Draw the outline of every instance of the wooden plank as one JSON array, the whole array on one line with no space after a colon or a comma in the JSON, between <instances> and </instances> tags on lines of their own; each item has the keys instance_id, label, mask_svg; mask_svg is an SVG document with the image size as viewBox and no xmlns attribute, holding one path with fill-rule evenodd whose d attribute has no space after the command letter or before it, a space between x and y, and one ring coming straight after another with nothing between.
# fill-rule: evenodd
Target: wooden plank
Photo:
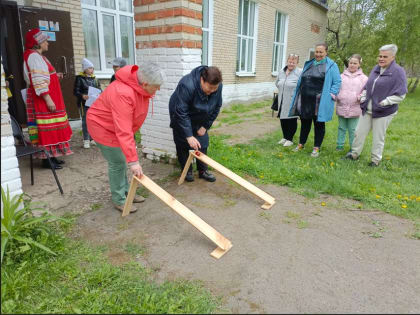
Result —
<instances>
[{"instance_id":1,"label":"wooden plank","mask_svg":"<svg viewBox=\"0 0 420 315\"><path fill-rule=\"evenodd\" d=\"M228 169L219 163L210 158L204 154L200 152L196 151L190 151L190 154L201 161L215 169L224 175L237 183L247 189L258 197L262 199L272 206L275 202L275 198L260 189L254 185L250 183L238 175Z\"/></svg>"},{"instance_id":2,"label":"wooden plank","mask_svg":"<svg viewBox=\"0 0 420 315\"><path fill-rule=\"evenodd\" d=\"M193 161L193 157L194 158L192 154L189 154L189 156L187 160L184 168L180 178L178 182L178 185L181 185L184 181L188 170L190 166Z\"/></svg>"},{"instance_id":3,"label":"wooden plank","mask_svg":"<svg viewBox=\"0 0 420 315\"><path fill-rule=\"evenodd\" d=\"M218 232L185 206L178 201L149 178L145 174L141 178L133 177L159 198L181 216L185 219L206 236L211 240L219 247L223 250L228 250L232 246L231 242Z\"/></svg>"},{"instance_id":4,"label":"wooden plank","mask_svg":"<svg viewBox=\"0 0 420 315\"><path fill-rule=\"evenodd\" d=\"M125 204L123 210L122 217L124 217L128 215L129 214L132 207L133 201L136 194L136 190L138 185L138 181L134 179L134 176L131 181L129 191L127 195Z\"/></svg>"},{"instance_id":5,"label":"wooden plank","mask_svg":"<svg viewBox=\"0 0 420 315\"><path fill-rule=\"evenodd\" d=\"M229 251L231 247L225 250L221 249L222 248L218 247L211 253L211 256L217 259L219 259L226 253L227 253L228 249Z\"/></svg>"}]
</instances>

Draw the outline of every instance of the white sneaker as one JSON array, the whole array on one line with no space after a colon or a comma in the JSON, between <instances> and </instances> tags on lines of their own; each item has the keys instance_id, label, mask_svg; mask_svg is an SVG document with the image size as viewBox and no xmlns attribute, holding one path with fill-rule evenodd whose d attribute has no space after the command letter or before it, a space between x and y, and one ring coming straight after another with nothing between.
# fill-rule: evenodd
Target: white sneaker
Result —
<instances>
[{"instance_id":1,"label":"white sneaker","mask_svg":"<svg viewBox=\"0 0 420 315\"><path fill-rule=\"evenodd\" d=\"M311 152L311 156L316 158L317 157L318 157L320 153L319 152L319 148L315 148L314 146L312 153Z\"/></svg>"},{"instance_id":2,"label":"white sneaker","mask_svg":"<svg viewBox=\"0 0 420 315\"><path fill-rule=\"evenodd\" d=\"M293 145L293 142L288 140L287 139L283 145L284 147L288 147Z\"/></svg>"},{"instance_id":3,"label":"white sneaker","mask_svg":"<svg viewBox=\"0 0 420 315\"><path fill-rule=\"evenodd\" d=\"M278 144L283 145L284 145L284 144L287 140L284 138L282 138L278 143Z\"/></svg>"},{"instance_id":4,"label":"white sneaker","mask_svg":"<svg viewBox=\"0 0 420 315\"><path fill-rule=\"evenodd\" d=\"M90 145L92 145L96 146L96 142L94 140L90 140Z\"/></svg>"},{"instance_id":5,"label":"white sneaker","mask_svg":"<svg viewBox=\"0 0 420 315\"><path fill-rule=\"evenodd\" d=\"M83 144L83 148L87 149L90 148L90 141L88 140L84 140Z\"/></svg>"}]
</instances>

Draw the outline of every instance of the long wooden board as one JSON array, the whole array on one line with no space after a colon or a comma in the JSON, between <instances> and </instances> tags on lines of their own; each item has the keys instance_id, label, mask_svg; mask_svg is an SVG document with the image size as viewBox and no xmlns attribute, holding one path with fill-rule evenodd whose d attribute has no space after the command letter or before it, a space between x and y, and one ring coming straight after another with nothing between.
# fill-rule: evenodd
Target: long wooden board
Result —
<instances>
[{"instance_id":1,"label":"long wooden board","mask_svg":"<svg viewBox=\"0 0 420 315\"><path fill-rule=\"evenodd\" d=\"M130 187L137 187L133 183L133 181L140 183L159 198L176 212L190 223L219 247L210 254L214 257L218 259L228 251L232 246L231 242L189 209L145 175L139 178L134 175ZM130 208L135 194L131 195L130 191L127 197L125 208L130 203ZM129 215L129 208L125 214L123 211L123 216ZM132 201L130 202L129 197Z\"/></svg>"},{"instance_id":2,"label":"long wooden board","mask_svg":"<svg viewBox=\"0 0 420 315\"><path fill-rule=\"evenodd\" d=\"M265 202L261 207L264 209L269 209L273 206L275 202L275 198L260 189L233 172L228 169L219 163L215 161L206 155L198 151L190 150L190 156L194 157L200 160L204 163L210 166L219 172L245 188L258 197L264 200ZM182 175L178 183L179 185L183 183L186 174L185 170L189 168L188 162L193 160L189 158L182 174L184 177L183 179Z\"/></svg>"}]
</instances>

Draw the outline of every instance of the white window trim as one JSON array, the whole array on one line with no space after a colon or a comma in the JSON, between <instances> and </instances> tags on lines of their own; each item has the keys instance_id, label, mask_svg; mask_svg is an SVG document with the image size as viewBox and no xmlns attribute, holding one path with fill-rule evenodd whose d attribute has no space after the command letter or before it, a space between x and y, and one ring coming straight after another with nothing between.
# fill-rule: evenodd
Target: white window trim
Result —
<instances>
[{"instance_id":1,"label":"white window trim","mask_svg":"<svg viewBox=\"0 0 420 315\"><path fill-rule=\"evenodd\" d=\"M99 5L90 5L81 3L81 8L84 9L94 10L97 14L98 32L100 55L101 68L105 67L106 70L95 70L95 74L96 78L101 79L110 79L114 73L113 69L106 69L107 65L105 55L104 37L103 26L102 14L112 15L114 18L115 31L116 57L121 56L121 39L119 34L121 34L120 29L120 16L126 16L132 18L133 26L132 24L133 32L133 43L137 43L135 42L134 14L134 8L132 1L132 12L121 11L116 9L111 9L102 7ZM136 45L134 44L133 55L135 63L136 60ZM116 7L118 7L118 1L116 1Z\"/></svg>"},{"instance_id":2,"label":"white window trim","mask_svg":"<svg viewBox=\"0 0 420 315\"><path fill-rule=\"evenodd\" d=\"M209 8L208 6L209 14L209 27L207 28L202 27L203 32L206 31L208 32L208 66L212 66L213 45L213 41L214 23L214 0L209 0Z\"/></svg>"},{"instance_id":3,"label":"white window trim","mask_svg":"<svg viewBox=\"0 0 420 315\"><path fill-rule=\"evenodd\" d=\"M310 59L311 53L311 52L315 52L315 49L313 48L309 48L308 53L307 61L312 59Z\"/></svg>"},{"instance_id":4,"label":"white window trim","mask_svg":"<svg viewBox=\"0 0 420 315\"><path fill-rule=\"evenodd\" d=\"M254 26L254 36L248 36L240 34L237 34L237 40L244 39L252 39L254 40L252 64L252 68L251 72L245 71L238 71L236 72L236 76L241 77L252 77L256 76L256 51L257 47L258 31L258 23L259 3L254 0L250 0L251 3L252 1L255 5ZM240 49L240 53L242 53L242 49ZM242 15L242 11L240 14ZM242 9L243 11L243 6Z\"/></svg>"},{"instance_id":5,"label":"white window trim","mask_svg":"<svg viewBox=\"0 0 420 315\"><path fill-rule=\"evenodd\" d=\"M287 53L288 35L289 16L289 15L284 13L280 11L276 11L276 17L278 12L285 16L285 22L284 39L285 37L284 42L283 47L284 45L283 55L281 64L282 66L278 68L282 69L285 65L287 60ZM273 71L272 74L272 76L277 76L279 72L280 71Z\"/></svg>"}]
</instances>

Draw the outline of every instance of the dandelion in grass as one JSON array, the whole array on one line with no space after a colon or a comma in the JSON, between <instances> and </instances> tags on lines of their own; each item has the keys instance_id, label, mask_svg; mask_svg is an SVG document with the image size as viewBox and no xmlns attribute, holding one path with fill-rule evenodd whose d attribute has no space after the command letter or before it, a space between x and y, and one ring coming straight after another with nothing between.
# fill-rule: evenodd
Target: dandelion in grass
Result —
<instances>
[{"instance_id":1,"label":"dandelion in grass","mask_svg":"<svg viewBox=\"0 0 420 315\"><path fill-rule=\"evenodd\" d=\"M402 203L401 208L406 209L407 207L407 205L405 204L403 204Z\"/></svg>"},{"instance_id":2,"label":"dandelion in grass","mask_svg":"<svg viewBox=\"0 0 420 315\"><path fill-rule=\"evenodd\" d=\"M262 175L258 176L262 179L264 178L264 175Z\"/></svg>"},{"instance_id":3,"label":"dandelion in grass","mask_svg":"<svg viewBox=\"0 0 420 315\"><path fill-rule=\"evenodd\" d=\"M390 160L392 158L390 156L386 156L385 158L386 160Z\"/></svg>"},{"instance_id":4,"label":"dandelion in grass","mask_svg":"<svg viewBox=\"0 0 420 315\"><path fill-rule=\"evenodd\" d=\"M321 206L326 206L326 203L325 202L321 202Z\"/></svg>"},{"instance_id":5,"label":"dandelion in grass","mask_svg":"<svg viewBox=\"0 0 420 315\"><path fill-rule=\"evenodd\" d=\"M404 196L404 200L409 200L408 196Z\"/></svg>"},{"instance_id":6,"label":"dandelion in grass","mask_svg":"<svg viewBox=\"0 0 420 315\"><path fill-rule=\"evenodd\" d=\"M418 197L417 196L416 201L420 201L420 197Z\"/></svg>"},{"instance_id":7,"label":"dandelion in grass","mask_svg":"<svg viewBox=\"0 0 420 315\"><path fill-rule=\"evenodd\" d=\"M416 198L416 196L415 195L411 195L410 198L411 200L415 200Z\"/></svg>"},{"instance_id":8,"label":"dandelion in grass","mask_svg":"<svg viewBox=\"0 0 420 315\"><path fill-rule=\"evenodd\" d=\"M334 166L334 162L331 162L330 165L332 168Z\"/></svg>"},{"instance_id":9,"label":"dandelion in grass","mask_svg":"<svg viewBox=\"0 0 420 315\"><path fill-rule=\"evenodd\" d=\"M378 199L382 197L379 195L374 196L377 198L375 199Z\"/></svg>"},{"instance_id":10,"label":"dandelion in grass","mask_svg":"<svg viewBox=\"0 0 420 315\"><path fill-rule=\"evenodd\" d=\"M402 195L398 194L397 197L397 199L401 199L402 197Z\"/></svg>"}]
</instances>

